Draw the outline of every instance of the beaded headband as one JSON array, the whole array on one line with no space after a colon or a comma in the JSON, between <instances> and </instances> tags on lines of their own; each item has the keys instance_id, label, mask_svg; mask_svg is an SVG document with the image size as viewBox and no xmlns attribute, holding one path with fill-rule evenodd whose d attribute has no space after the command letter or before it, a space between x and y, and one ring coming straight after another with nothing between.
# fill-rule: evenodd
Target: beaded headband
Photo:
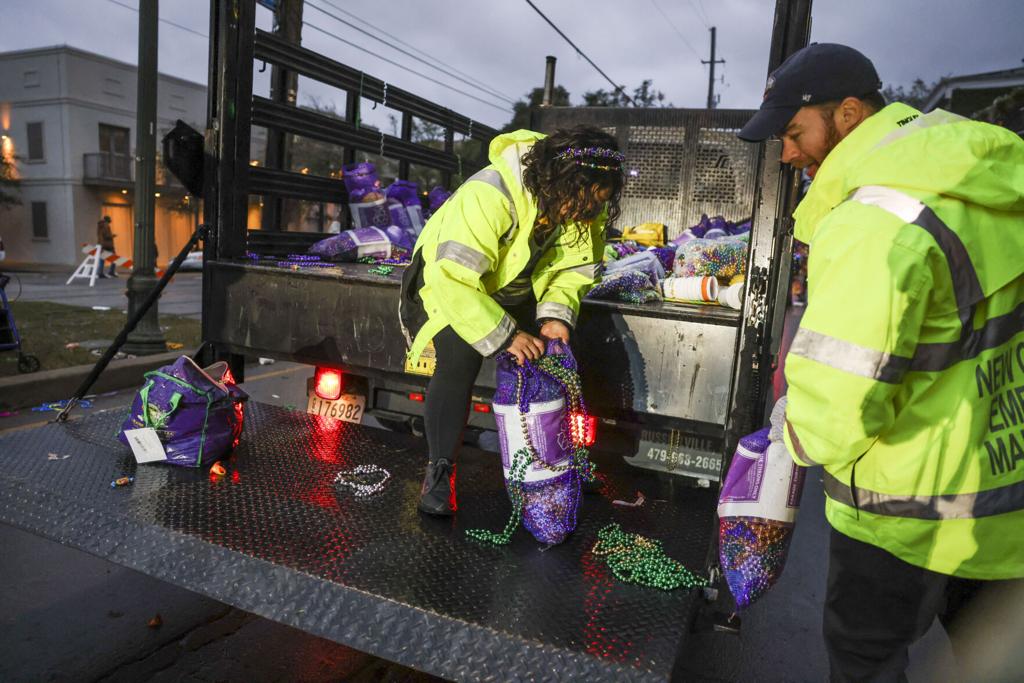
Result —
<instances>
[{"instance_id":1,"label":"beaded headband","mask_svg":"<svg viewBox=\"0 0 1024 683\"><path fill-rule=\"evenodd\" d=\"M584 158L597 159L606 159L611 160L620 164L625 160L625 156L621 153L612 149L600 147L591 147L581 148L569 147L557 154L555 158L561 160L574 160L578 161Z\"/></svg>"}]
</instances>

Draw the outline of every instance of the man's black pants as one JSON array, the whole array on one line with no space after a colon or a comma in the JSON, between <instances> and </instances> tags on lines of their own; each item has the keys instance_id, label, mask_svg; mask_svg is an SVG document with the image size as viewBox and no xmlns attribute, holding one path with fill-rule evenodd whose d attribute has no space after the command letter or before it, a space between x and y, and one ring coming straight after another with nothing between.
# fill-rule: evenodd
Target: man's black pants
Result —
<instances>
[{"instance_id":1,"label":"man's black pants","mask_svg":"<svg viewBox=\"0 0 1024 683\"><path fill-rule=\"evenodd\" d=\"M925 634L937 616L947 632L958 614L975 596L986 582L954 578L914 566L875 546L858 541L831 529L828 581L823 622L823 630L830 661L831 680L835 683L858 682L898 682L907 680L903 673L908 665L908 647Z\"/></svg>"}]
</instances>

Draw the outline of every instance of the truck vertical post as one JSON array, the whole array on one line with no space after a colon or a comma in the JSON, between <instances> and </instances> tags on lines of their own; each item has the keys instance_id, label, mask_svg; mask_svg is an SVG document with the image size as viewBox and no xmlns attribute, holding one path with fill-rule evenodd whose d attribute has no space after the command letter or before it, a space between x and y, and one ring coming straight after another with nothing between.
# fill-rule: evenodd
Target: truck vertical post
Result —
<instances>
[{"instance_id":1,"label":"truck vertical post","mask_svg":"<svg viewBox=\"0 0 1024 683\"><path fill-rule=\"evenodd\" d=\"M275 11L275 30L284 40L296 45L301 44L301 35L304 0L278 0ZM298 73L278 65L272 65L271 70L270 96L272 100L293 106L297 105ZM290 142L289 136L270 128L267 132L266 149L266 167L273 169L290 169ZM285 221L284 200L280 197L269 197L264 200L261 216L261 229L275 231L284 229L281 221Z\"/></svg>"}]
</instances>

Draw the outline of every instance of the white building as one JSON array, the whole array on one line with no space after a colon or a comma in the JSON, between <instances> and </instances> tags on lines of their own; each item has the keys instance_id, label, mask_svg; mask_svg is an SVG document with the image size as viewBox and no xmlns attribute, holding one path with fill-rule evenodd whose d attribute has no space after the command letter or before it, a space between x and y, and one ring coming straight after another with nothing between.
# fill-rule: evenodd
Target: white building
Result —
<instances>
[{"instance_id":1,"label":"white building","mask_svg":"<svg viewBox=\"0 0 1024 683\"><path fill-rule=\"evenodd\" d=\"M97 223L103 215L111 216L117 254L132 257L133 230L135 117L137 88L137 67L71 47L60 46L0 53L0 151L13 158L20 182L20 205L0 213L0 236L6 245L7 261L22 264L55 264L71 266L82 260L81 245L97 240ZM198 208L158 159L157 170L156 241L161 265L173 256L192 234ZM206 116L206 86L166 75L158 76L157 143L179 118L202 132Z\"/></svg>"}]
</instances>

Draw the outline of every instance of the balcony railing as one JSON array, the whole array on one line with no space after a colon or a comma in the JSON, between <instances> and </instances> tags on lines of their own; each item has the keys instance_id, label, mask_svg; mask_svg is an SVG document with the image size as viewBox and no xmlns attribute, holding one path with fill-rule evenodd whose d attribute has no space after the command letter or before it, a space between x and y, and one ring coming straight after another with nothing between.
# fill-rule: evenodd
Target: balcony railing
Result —
<instances>
[{"instance_id":1,"label":"balcony railing","mask_svg":"<svg viewBox=\"0 0 1024 683\"><path fill-rule=\"evenodd\" d=\"M110 153L85 153L83 157L84 180L93 180L132 183L133 179L134 160L132 156Z\"/></svg>"},{"instance_id":2,"label":"balcony railing","mask_svg":"<svg viewBox=\"0 0 1024 683\"><path fill-rule=\"evenodd\" d=\"M134 156L102 152L104 153L87 153L83 155L84 181L89 182L119 184L132 184L134 180L134 171L135 163ZM165 167L162 160L162 156L158 153L157 158L155 180L157 187L182 188L181 184Z\"/></svg>"}]
</instances>

